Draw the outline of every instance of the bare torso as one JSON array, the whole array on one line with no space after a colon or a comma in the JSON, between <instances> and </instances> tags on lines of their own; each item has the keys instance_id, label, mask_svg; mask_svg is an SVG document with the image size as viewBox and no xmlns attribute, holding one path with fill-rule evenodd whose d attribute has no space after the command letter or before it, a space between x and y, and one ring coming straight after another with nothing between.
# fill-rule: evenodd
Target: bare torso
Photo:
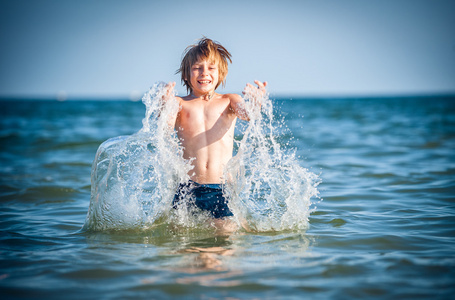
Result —
<instances>
[{"instance_id":1,"label":"bare torso","mask_svg":"<svg viewBox=\"0 0 455 300\"><path fill-rule=\"evenodd\" d=\"M222 183L224 167L232 157L233 151L233 142L235 125L237 117L231 105L232 99L238 99L239 95L229 94L224 95L216 94L209 100L189 96L181 98L177 97L180 103L181 107L176 119L175 126L176 131L184 149L184 158L189 159L193 159L192 163L194 167L189 173L190 179L202 184L211 183Z\"/></svg>"}]
</instances>

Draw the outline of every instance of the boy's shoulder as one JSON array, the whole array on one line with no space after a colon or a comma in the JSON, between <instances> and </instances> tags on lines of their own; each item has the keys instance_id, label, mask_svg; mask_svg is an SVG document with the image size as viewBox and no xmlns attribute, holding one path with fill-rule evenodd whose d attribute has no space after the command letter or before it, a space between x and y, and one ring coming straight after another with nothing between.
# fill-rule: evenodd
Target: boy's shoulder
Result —
<instances>
[{"instance_id":1,"label":"boy's shoulder","mask_svg":"<svg viewBox=\"0 0 455 300\"><path fill-rule=\"evenodd\" d=\"M222 97L229 99L231 101L237 102L242 100L242 97L240 95L233 93L230 93L226 94L222 94Z\"/></svg>"},{"instance_id":2,"label":"boy's shoulder","mask_svg":"<svg viewBox=\"0 0 455 300\"><path fill-rule=\"evenodd\" d=\"M229 98L231 105L237 106L238 104L243 102L244 101L242 97L238 94L232 93L234 94L227 94Z\"/></svg>"}]
</instances>

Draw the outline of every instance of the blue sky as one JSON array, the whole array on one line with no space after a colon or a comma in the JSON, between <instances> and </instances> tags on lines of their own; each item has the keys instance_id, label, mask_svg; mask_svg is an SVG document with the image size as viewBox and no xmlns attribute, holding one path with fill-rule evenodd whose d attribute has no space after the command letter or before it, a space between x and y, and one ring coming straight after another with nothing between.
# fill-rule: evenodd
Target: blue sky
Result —
<instances>
[{"instance_id":1,"label":"blue sky","mask_svg":"<svg viewBox=\"0 0 455 300\"><path fill-rule=\"evenodd\" d=\"M222 43L233 54L233 63L230 67L226 87L217 92L241 92L245 84L256 79L269 81L269 91L274 95L333 96L448 93L455 93L455 1L423 1L419 0L369 1L344 0L340 1L235 1L170 1L22 0L0 1L0 37L1 41L0 72L0 97L54 97L60 93L70 98L87 97L117 98L141 95L156 81L176 81L179 95L185 94L178 75L174 74L179 65L183 50L204 35Z\"/></svg>"}]
</instances>

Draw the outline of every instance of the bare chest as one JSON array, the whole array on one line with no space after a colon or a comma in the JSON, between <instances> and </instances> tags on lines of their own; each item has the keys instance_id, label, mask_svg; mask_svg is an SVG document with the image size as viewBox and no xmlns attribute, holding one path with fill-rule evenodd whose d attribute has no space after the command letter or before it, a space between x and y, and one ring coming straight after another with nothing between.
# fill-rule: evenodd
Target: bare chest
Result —
<instances>
[{"instance_id":1,"label":"bare chest","mask_svg":"<svg viewBox=\"0 0 455 300\"><path fill-rule=\"evenodd\" d=\"M229 101L220 101L209 103L201 101L195 102L190 101L182 103L182 108L179 114L179 126L184 130L191 132L196 132L205 131L215 127L229 127L235 118L230 110Z\"/></svg>"}]
</instances>

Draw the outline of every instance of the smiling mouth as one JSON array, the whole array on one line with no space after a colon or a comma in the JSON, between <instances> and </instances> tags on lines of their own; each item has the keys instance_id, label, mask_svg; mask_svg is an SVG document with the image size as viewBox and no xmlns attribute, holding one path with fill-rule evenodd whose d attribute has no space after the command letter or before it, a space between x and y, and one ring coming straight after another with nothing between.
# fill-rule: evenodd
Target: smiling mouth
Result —
<instances>
[{"instance_id":1,"label":"smiling mouth","mask_svg":"<svg viewBox=\"0 0 455 300\"><path fill-rule=\"evenodd\" d=\"M208 80L202 80L197 82L200 84L209 84L212 82Z\"/></svg>"}]
</instances>

